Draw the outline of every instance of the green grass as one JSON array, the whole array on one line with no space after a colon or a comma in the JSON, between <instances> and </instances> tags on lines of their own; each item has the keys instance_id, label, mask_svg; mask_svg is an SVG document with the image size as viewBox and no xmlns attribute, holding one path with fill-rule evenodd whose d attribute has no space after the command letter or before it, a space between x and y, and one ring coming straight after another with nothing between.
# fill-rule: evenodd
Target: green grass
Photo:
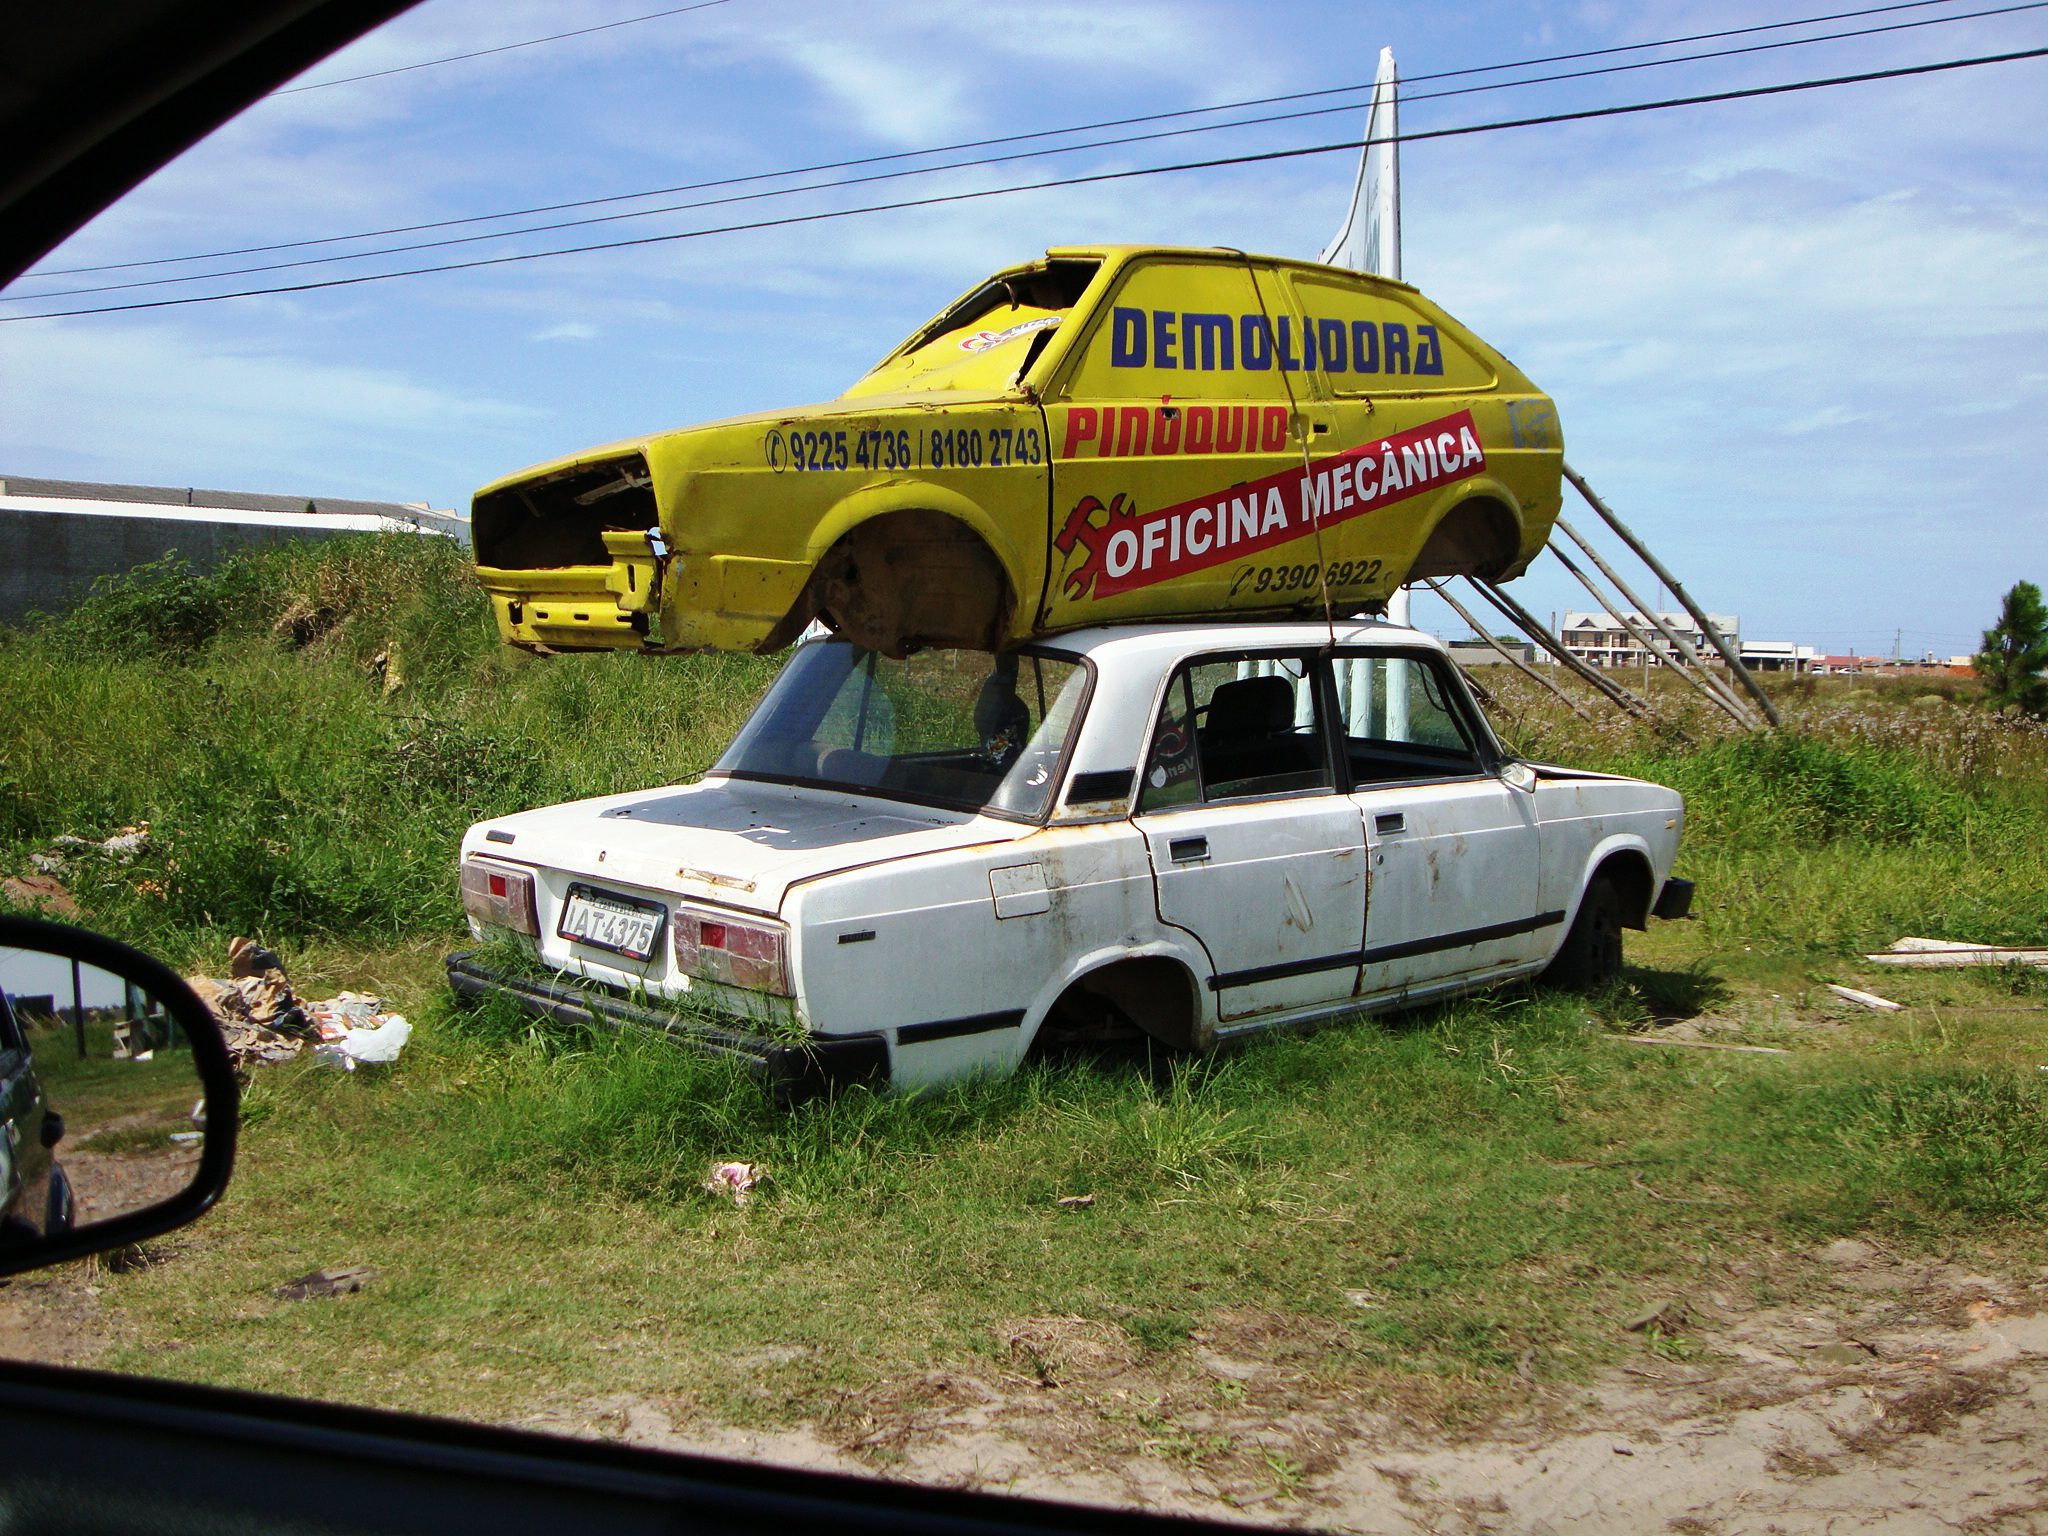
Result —
<instances>
[{"instance_id":1,"label":"green grass","mask_svg":"<svg viewBox=\"0 0 2048 1536\"><path fill-rule=\"evenodd\" d=\"M463 942L452 872L455 839L479 815L690 776L714 758L773 668L753 658L524 657L499 648L458 558L430 541L368 542L254 559L207 578L165 567L105 589L75 617L0 636L16 727L0 761L0 857L14 871L61 833L95 837L147 820L153 846L133 864L80 860L67 877L94 924L215 970L235 930L280 947L304 991L380 990L418 1026L400 1064L350 1075L302 1062L255 1074L236 1185L221 1208L167 1247L175 1261L100 1278L112 1365L320 1396L501 1418L631 1392L738 1423L790 1423L935 1366L1003 1374L1006 1320L1074 1316L1113 1325L1161 1379L1190 1368L1195 1338L1247 1329L1303 1383L1466 1419L1515 1401L1523 1379L1579 1380L1633 1351L1711 1347L1619 1329L1646 1298L1700 1285L1780 1297L1812 1282L1799 1255L1834 1235L1876 1233L1897 1252L1963 1254L1989 1269L2048 1260L2048 1111L2039 974L1878 973L1857 958L1905 933L2036 943L2048 925L2048 741L1954 701L1788 692L1786 733L1740 738L1683 709L1665 728L1578 722L1499 682L1504 729L1535 756L1659 777L1689 796L1684 872L1699 881L1698 921L1632 936L1627 982L1595 999L1526 991L1249 1046L1178 1067L1084 1058L922 1096L856 1093L782 1113L735 1069L643 1035L546 1030L505 1009L454 1010L435 979L440 954ZM1635 1046L1612 1037L1680 1017L1783 1056ZM362 1294L314 1303L277 1301L270 1290L314 1267L377 1267ZM699 1188L711 1164L732 1158L767 1169L756 1200L739 1210ZM1820 982L1860 984L1912 1005L1896 1016L1839 1015Z\"/></svg>"},{"instance_id":2,"label":"green grass","mask_svg":"<svg viewBox=\"0 0 2048 1536\"><path fill-rule=\"evenodd\" d=\"M919 1098L861 1093L778 1113L738 1071L641 1035L543 1033L510 1013L430 1011L398 1070L351 1077L306 1064L264 1072L253 1085L239 1186L172 1265L124 1278L111 1300L134 1337L114 1365L497 1417L620 1391L691 1402L722 1419L770 1423L827 1414L837 1394L942 1365L992 1368L997 1325L1008 1318L1077 1316L1110 1320L1164 1367L1222 1312L1273 1313L1308 1341L1294 1368L1334 1388L1401 1376L1440 1392L1445 1416L1484 1412L1514 1393L1518 1366L1543 1378L1578 1376L1639 1346L1616 1325L1649 1295L1715 1280L1738 1253L1767 1260L1837 1235L1870 1231L1899 1246L2038 1258L2048 1201L2048 1087L2015 1066L1907 1044L1885 1059L1851 1048L1786 1059L1628 1048L1587 1027L1584 999L1530 994L1253 1045L1152 1081L1124 1064L1063 1064ZM315 1266L364 1263L381 1271L369 1291L327 1306L272 1301L268 1289ZM757 1161L768 1175L751 1205L739 1210L699 1189L711 1163Z\"/></svg>"}]
</instances>

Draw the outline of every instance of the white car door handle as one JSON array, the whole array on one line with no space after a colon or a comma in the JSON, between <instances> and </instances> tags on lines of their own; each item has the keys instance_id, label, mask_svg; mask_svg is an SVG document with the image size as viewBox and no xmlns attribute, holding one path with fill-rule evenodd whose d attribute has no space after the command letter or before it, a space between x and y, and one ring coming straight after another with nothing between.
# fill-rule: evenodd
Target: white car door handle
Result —
<instances>
[{"instance_id":1,"label":"white car door handle","mask_svg":"<svg viewBox=\"0 0 2048 1536\"><path fill-rule=\"evenodd\" d=\"M1405 832L1405 814L1398 812L1376 814L1374 821L1375 832L1382 835Z\"/></svg>"},{"instance_id":2,"label":"white car door handle","mask_svg":"<svg viewBox=\"0 0 2048 1536\"><path fill-rule=\"evenodd\" d=\"M1170 843L1170 857L1175 863L1202 860L1209 858L1209 846L1205 835L1172 839Z\"/></svg>"}]
</instances>

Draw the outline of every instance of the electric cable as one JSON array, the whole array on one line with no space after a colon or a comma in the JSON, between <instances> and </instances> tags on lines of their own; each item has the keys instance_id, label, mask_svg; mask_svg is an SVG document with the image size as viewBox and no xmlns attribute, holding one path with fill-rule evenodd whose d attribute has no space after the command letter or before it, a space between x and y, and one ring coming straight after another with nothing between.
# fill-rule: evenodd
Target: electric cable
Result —
<instances>
[{"instance_id":1,"label":"electric cable","mask_svg":"<svg viewBox=\"0 0 2048 1536\"><path fill-rule=\"evenodd\" d=\"M1356 110L1354 103L1013 153L674 204L385 247L156 278L0 295L0 303L28 303L214 280L399 255L738 204L969 169L1253 126L1302 120ZM2019 0L1995 9L1656 60L1604 66L1590 70L1402 96L1403 104L1673 65L1860 37L1958 21L2048 8L2048 0Z\"/></svg>"},{"instance_id":2,"label":"electric cable","mask_svg":"<svg viewBox=\"0 0 2048 1536\"><path fill-rule=\"evenodd\" d=\"M1235 167L1358 150L1382 143L1412 143L1770 97L1847 85L1908 78L2048 57L2046 47L1695 95L1402 133L1382 138L1351 140L1159 166L1143 167L841 209L790 215L779 218L406 269L205 295L195 295L24 315L0 315L0 324L196 305L243 298L314 291L445 272L517 264L552 258L823 222L871 214L984 200L1023 193L1136 179L1154 175Z\"/></svg>"},{"instance_id":3,"label":"electric cable","mask_svg":"<svg viewBox=\"0 0 2048 1536\"><path fill-rule=\"evenodd\" d=\"M504 53L620 28L726 4L730 0L698 0L698 3L479 50L338 78L279 88L269 93L270 97L284 96L391 76Z\"/></svg>"},{"instance_id":4,"label":"electric cable","mask_svg":"<svg viewBox=\"0 0 2048 1536\"><path fill-rule=\"evenodd\" d=\"M960 142L637 191L330 236L119 263L39 270L24 275L30 277L68 276L217 259L392 236L719 188L1043 139L1337 95L1354 95L1374 89L1371 81L1256 98ZM1897 3L1750 26L1415 75L1403 82L1408 85L1586 59L1956 3L1961 0L1901 0ZM1938 21L1969 19L1981 13L1934 18ZM1359 103L1347 103L1338 110L1353 110Z\"/></svg>"}]
</instances>

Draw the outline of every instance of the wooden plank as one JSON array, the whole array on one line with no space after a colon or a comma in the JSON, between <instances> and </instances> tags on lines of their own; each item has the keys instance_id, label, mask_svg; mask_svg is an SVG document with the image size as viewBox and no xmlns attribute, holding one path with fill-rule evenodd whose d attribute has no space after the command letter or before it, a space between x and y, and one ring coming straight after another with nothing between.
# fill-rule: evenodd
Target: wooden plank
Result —
<instances>
[{"instance_id":1,"label":"wooden plank","mask_svg":"<svg viewBox=\"0 0 2048 1536\"><path fill-rule=\"evenodd\" d=\"M2048 970L2048 949L1999 949L1984 947L1970 947L1936 951L1890 952L1864 956L1866 960L1875 964L1913 968L1952 968L1992 965L2025 965Z\"/></svg>"},{"instance_id":2,"label":"wooden plank","mask_svg":"<svg viewBox=\"0 0 2048 1536\"><path fill-rule=\"evenodd\" d=\"M1828 983L1826 989L1836 996L1851 1003L1879 1012L1894 1012L1903 1010L1903 1005L1876 995L1837 984Z\"/></svg>"},{"instance_id":3,"label":"wooden plank","mask_svg":"<svg viewBox=\"0 0 2048 1536\"><path fill-rule=\"evenodd\" d=\"M1702 1049L1762 1054L1789 1055L1793 1052L1778 1048L1699 1041L1668 1039L1642 1035L1622 1034L1605 1036L1606 1038L1631 1044Z\"/></svg>"}]
</instances>

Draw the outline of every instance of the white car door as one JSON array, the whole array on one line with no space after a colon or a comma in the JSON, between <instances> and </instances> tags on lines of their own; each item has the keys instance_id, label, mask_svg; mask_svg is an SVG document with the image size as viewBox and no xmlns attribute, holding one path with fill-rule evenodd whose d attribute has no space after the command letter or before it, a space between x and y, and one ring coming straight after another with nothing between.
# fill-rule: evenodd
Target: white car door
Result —
<instances>
[{"instance_id":1,"label":"white car door","mask_svg":"<svg viewBox=\"0 0 2048 1536\"><path fill-rule=\"evenodd\" d=\"M1308 656L1232 656L1199 659L1176 672L1153 729L1135 819L1146 840L1163 920L1195 934L1211 958L1210 986L1224 1020L1347 998L1356 988L1365 903L1365 845L1358 809L1337 787Z\"/></svg>"},{"instance_id":2,"label":"white car door","mask_svg":"<svg viewBox=\"0 0 2048 1536\"><path fill-rule=\"evenodd\" d=\"M1539 912L1539 835L1534 798L1502 781L1490 746L1449 674L1450 662L1428 653L1339 651L1332 661L1345 765L1371 853L1371 889L1365 930L1363 992L1375 994L1414 989L1535 959L1546 951L1564 914Z\"/></svg>"}]
</instances>

